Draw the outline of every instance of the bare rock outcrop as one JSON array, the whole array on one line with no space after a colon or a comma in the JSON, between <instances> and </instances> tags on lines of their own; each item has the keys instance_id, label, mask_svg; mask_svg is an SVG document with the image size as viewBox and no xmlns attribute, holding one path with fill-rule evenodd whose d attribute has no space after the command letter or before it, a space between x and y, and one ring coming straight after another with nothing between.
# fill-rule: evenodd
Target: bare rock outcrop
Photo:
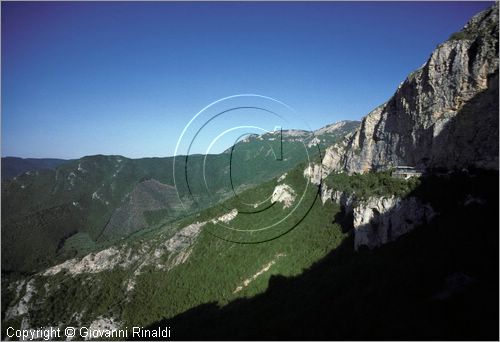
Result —
<instances>
[{"instance_id":1,"label":"bare rock outcrop","mask_svg":"<svg viewBox=\"0 0 500 342\"><path fill-rule=\"evenodd\" d=\"M401 165L407 165L427 168L442 167L450 169L474 166L484 168L498 169L498 2L492 7L474 16L461 31L454 34L448 40L437 47L423 66L411 74L401 84L391 99L375 109L364 118L360 128L341 142L327 149L322 165L328 171L343 171L361 173Z\"/></svg>"},{"instance_id":2,"label":"bare rock outcrop","mask_svg":"<svg viewBox=\"0 0 500 342\"><path fill-rule=\"evenodd\" d=\"M409 232L418 226L429 222L436 214L430 204L424 203L419 199L415 197L402 198L393 196L387 197L370 197L367 199L358 199L355 194L350 194L345 192L333 190L323 186L321 190L321 198L324 204L328 199L340 205L344 214L352 221L352 225L354 236L354 249L357 250L362 246L366 246L371 249L395 240L399 237Z\"/></svg>"},{"instance_id":3,"label":"bare rock outcrop","mask_svg":"<svg viewBox=\"0 0 500 342\"><path fill-rule=\"evenodd\" d=\"M231 211L225 214L224 214L217 218L211 220L210 222L214 224L220 223L221 222L226 224L233 220L238 214L238 210L236 209L232 209Z\"/></svg>"},{"instance_id":4,"label":"bare rock outcrop","mask_svg":"<svg viewBox=\"0 0 500 342\"><path fill-rule=\"evenodd\" d=\"M417 198L411 197L403 199L395 197L373 197L358 204L353 211L354 223L354 247L356 251L361 246L366 246L370 249L392 241L414 229L417 226L427 223L435 214L431 206L420 202Z\"/></svg>"},{"instance_id":5,"label":"bare rock outcrop","mask_svg":"<svg viewBox=\"0 0 500 342\"><path fill-rule=\"evenodd\" d=\"M52 276L57 274L62 271L67 271L70 275L75 275L83 273L97 273L113 269L124 261L120 252L117 248L111 247L112 248L105 249L96 253L91 253L80 259L70 259L58 265L49 268L42 274L45 276Z\"/></svg>"},{"instance_id":6,"label":"bare rock outcrop","mask_svg":"<svg viewBox=\"0 0 500 342\"><path fill-rule=\"evenodd\" d=\"M34 285L34 279L32 279L26 283L24 296L14 305L10 307L6 310L6 320L8 320L25 314L29 312L30 302L32 298L36 293L36 289ZM19 286L20 288L25 282L23 281Z\"/></svg>"},{"instance_id":7,"label":"bare rock outcrop","mask_svg":"<svg viewBox=\"0 0 500 342\"><path fill-rule=\"evenodd\" d=\"M281 184L277 186L276 186L274 190L272 195L271 200L272 203L279 202L283 204L283 209L287 208L291 206L295 200L296 196L295 192L289 185L285 184Z\"/></svg>"},{"instance_id":8,"label":"bare rock outcrop","mask_svg":"<svg viewBox=\"0 0 500 342\"><path fill-rule=\"evenodd\" d=\"M310 163L306 168L303 173L304 177L309 179L310 182L315 185L320 185L322 181L324 173L324 171L322 165L313 163Z\"/></svg>"}]
</instances>

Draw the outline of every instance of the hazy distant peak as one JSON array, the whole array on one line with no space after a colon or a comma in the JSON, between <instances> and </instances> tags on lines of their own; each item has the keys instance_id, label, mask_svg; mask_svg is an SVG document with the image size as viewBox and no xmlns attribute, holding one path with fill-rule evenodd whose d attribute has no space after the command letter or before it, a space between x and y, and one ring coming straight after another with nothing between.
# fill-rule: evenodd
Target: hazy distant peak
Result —
<instances>
[{"instance_id":1,"label":"hazy distant peak","mask_svg":"<svg viewBox=\"0 0 500 342\"><path fill-rule=\"evenodd\" d=\"M360 123L359 121L347 120L342 120L344 121L339 121L335 123L325 126L313 132L317 135L320 135L328 133L332 133L342 129L348 128L348 126L359 125Z\"/></svg>"}]
</instances>

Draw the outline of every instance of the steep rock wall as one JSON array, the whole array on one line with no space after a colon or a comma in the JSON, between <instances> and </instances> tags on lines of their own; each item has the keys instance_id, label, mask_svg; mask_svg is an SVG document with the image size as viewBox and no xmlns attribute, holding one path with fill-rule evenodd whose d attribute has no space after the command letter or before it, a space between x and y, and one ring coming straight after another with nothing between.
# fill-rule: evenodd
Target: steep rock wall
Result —
<instances>
[{"instance_id":1,"label":"steep rock wall","mask_svg":"<svg viewBox=\"0 0 500 342\"><path fill-rule=\"evenodd\" d=\"M450 169L474 166L477 167L498 169L498 2L495 5L473 17L466 26L447 41L437 47L428 60L421 68L409 75L389 101L375 109L364 118L360 128L341 142L327 149L323 162L323 167L327 173L334 171L343 171L361 173L401 165L406 165L429 168L442 167Z\"/></svg>"}]
</instances>

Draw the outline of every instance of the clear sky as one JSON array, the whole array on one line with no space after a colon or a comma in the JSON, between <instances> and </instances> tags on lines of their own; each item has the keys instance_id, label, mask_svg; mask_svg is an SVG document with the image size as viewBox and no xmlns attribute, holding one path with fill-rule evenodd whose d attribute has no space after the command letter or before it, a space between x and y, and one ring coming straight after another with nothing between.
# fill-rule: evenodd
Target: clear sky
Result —
<instances>
[{"instance_id":1,"label":"clear sky","mask_svg":"<svg viewBox=\"0 0 500 342\"><path fill-rule=\"evenodd\" d=\"M222 97L242 93L262 94L282 101L294 108L313 130L342 119L358 119L389 98L408 73L422 65L435 47L464 25L471 16L492 4L487 2L350 2L292 3L102 2L2 2L2 89L2 156L76 158L93 154L120 154L128 157L165 156L173 155L178 137L192 116L208 104Z\"/></svg>"}]
</instances>

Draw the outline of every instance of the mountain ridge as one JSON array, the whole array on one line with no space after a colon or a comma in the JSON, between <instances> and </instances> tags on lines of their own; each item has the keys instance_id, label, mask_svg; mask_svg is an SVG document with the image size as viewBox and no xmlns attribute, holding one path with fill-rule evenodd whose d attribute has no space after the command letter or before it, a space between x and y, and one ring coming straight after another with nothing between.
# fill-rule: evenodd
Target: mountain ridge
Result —
<instances>
[{"instance_id":1,"label":"mountain ridge","mask_svg":"<svg viewBox=\"0 0 500 342\"><path fill-rule=\"evenodd\" d=\"M60 158L28 158L13 156L1 157L2 173L2 181L11 179L29 171L36 171L48 169L54 169L60 165L68 162L90 158L111 157L117 157L130 160L156 160L168 158L174 158L174 156L159 156L132 158L116 154L93 154L89 155L85 155L79 158L64 159ZM292 129L282 130L284 137L295 136L294 132L299 132L307 138L317 136L317 143L321 143L325 147L331 143L331 137L323 134L326 133L333 133L338 136L343 130L347 132L360 124L360 121L352 120L342 120L333 124L329 124L316 130L309 131L307 130ZM257 138L265 136L270 133L256 135L250 135ZM193 155L205 155L200 153L194 153ZM179 155L176 157L181 158L186 156ZM232 146L225 150L230 151ZM215 153L211 155L217 155L221 153Z\"/></svg>"},{"instance_id":2,"label":"mountain ridge","mask_svg":"<svg viewBox=\"0 0 500 342\"><path fill-rule=\"evenodd\" d=\"M23 158L11 156L1 157L1 177L2 181L13 178L22 174L29 171L33 171L47 169L52 169L70 160L71 159L47 158Z\"/></svg>"}]
</instances>

